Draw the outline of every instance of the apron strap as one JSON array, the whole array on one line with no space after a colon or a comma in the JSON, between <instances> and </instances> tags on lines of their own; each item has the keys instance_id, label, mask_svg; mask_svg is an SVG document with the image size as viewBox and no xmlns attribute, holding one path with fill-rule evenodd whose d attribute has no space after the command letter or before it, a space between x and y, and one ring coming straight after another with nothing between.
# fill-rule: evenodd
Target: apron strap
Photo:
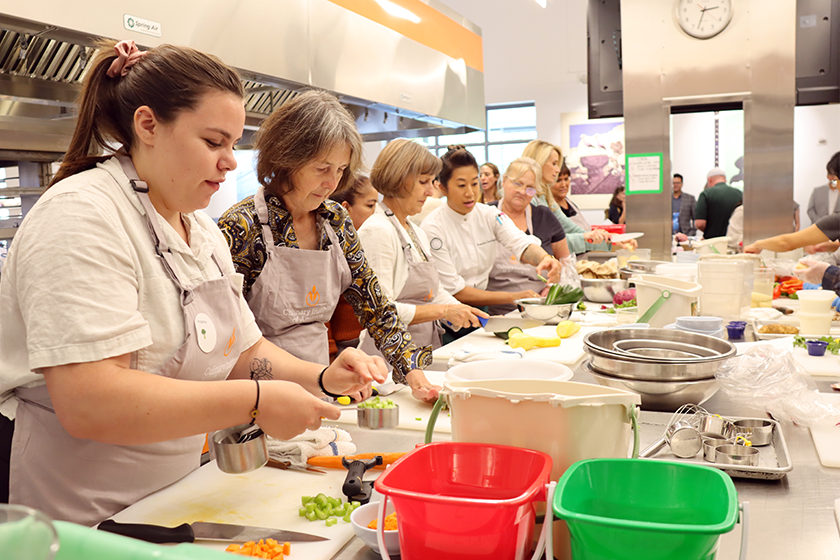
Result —
<instances>
[{"instance_id":1,"label":"apron strap","mask_svg":"<svg viewBox=\"0 0 840 560\"><path fill-rule=\"evenodd\" d=\"M402 247L403 251L408 262L411 263L415 261L415 258L411 250L412 244L411 240L406 237L406 233L401 225L396 218L394 213L384 203L380 201L379 204L397 231ZM416 248L419 253L423 254L427 261L429 260L418 243L415 243ZM409 221L409 227L412 227L411 223Z\"/></svg>"},{"instance_id":2,"label":"apron strap","mask_svg":"<svg viewBox=\"0 0 840 560\"><path fill-rule=\"evenodd\" d=\"M533 226L532 217L531 204L529 203L525 209L527 233L531 235L535 235ZM499 202L498 207L500 213L505 214L502 210L503 202L503 198L500 198Z\"/></svg>"},{"instance_id":3,"label":"apron strap","mask_svg":"<svg viewBox=\"0 0 840 560\"><path fill-rule=\"evenodd\" d=\"M133 189L137 195L144 210L152 239L157 253L162 259L165 269L177 286L184 292L190 291L188 285L180 276L174 263L174 259L161 228L157 213L148 196L149 189L147 183L139 179L135 168L130 158L124 154L118 154L118 159L124 172L128 178Z\"/></svg>"},{"instance_id":4,"label":"apron strap","mask_svg":"<svg viewBox=\"0 0 840 560\"><path fill-rule=\"evenodd\" d=\"M268 256L270 252L270 248L275 245L274 240L269 221L269 214L265 196L264 187L261 185L254 197L255 208L256 208L258 221L261 226L267 255Z\"/></svg>"}]
</instances>

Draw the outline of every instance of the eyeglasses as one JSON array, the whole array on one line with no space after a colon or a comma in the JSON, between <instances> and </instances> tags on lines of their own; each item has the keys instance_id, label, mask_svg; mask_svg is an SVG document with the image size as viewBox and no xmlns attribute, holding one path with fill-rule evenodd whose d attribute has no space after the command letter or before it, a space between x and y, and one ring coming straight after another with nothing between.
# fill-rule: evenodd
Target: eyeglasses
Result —
<instances>
[{"instance_id":1,"label":"eyeglasses","mask_svg":"<svg viewBox=\"0 0 840 560\"><path fill-rule=\"evenodd\" d=\"M518 191L524 189L526 196L534 196L537 192L534 187L526 187L520 183L511 179L508 180L513 184Z\"/></svg>"}]
</instances>

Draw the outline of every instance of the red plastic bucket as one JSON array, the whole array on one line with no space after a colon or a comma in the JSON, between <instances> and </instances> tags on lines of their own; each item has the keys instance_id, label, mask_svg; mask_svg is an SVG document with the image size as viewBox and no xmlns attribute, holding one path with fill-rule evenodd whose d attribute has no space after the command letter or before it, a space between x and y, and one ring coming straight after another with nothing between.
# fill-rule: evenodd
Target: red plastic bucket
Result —
<instances>
[{"instance_id":1,"label":"red plastic bucket","mask_svg":"<svg viewBox=\"0 0 840 560\"><path fill-rule=\"evenodd\" d=\"M536 502L546 501L546 487L552 467L552 458L545 453L514 447L473 443L438 442L419 447L392 465L375 482L375 489L384 496L379 510L384 511L388 499L392 499L397 514L401 555L404 560L427 560L432 558L461 559L492 558L496 560L522 560L529 555L536 514ZM387 560L387 555L380 544L380 551Z\"/></svg>"}]
</instances>

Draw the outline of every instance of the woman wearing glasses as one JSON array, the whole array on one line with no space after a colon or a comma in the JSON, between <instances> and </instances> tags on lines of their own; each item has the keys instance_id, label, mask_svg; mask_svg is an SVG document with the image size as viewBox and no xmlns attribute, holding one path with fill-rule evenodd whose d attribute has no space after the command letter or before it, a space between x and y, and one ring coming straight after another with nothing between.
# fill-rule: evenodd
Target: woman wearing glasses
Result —
<instances>
[{"instance_id":1,"label":"woman wearing glasses","mask_svg":"<svg viewBox=\"0 0 840 560\"><path fill-rule=\"evenodd\" d=\"M516 299L538 296L534 290L528 289L512 292L487 290L489 275L495 261L498 241L520 262L533 267L551 282L559 281L560 264L555 257L543 249L539 238L525 234L506 216L496 208L478 203L479 189L479 167L474 157L461 146L452 146L442 158L442 169L440 173L441 188L447 196L446 205L440 207L426 217L421 226L429 238L432 259L436 263L443 288L463 303L476 307L513 303ZM444 338L445 343L466 334L466 328L454 335L449 331Z\"/></svg>"},{"instance_id":2,"label":"woman wearing glasses","mask_svg":"<svg viewBox=\"0 0 840 560\"><path fill-rule=\"evenodd\" d=\"M542 248L561 262L571 275L576 275L563 227L551 211L546 206L531 206L531 200L536 193L536 182L541 169L535 160L523 157L513 161L505 172L502 182L503 192L501 201L489 203L499 208L503 214L509 218L517 228L527 234L534 235L540 239ZM487 287L488 291L499 291L512 292L524 288L539 292L544 288L545 284L537 275L534 267L521 263L510 251L497 241L496 246L496 256ZM515 304L490 305L489 312L493 315L503 315L515 309Z\"/></svg>"}]
</instances>

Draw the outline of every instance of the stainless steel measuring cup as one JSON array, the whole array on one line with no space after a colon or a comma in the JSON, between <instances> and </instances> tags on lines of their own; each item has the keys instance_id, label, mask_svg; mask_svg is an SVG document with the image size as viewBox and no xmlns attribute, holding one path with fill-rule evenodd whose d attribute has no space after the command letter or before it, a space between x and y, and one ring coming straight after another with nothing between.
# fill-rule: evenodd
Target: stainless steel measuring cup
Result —
<instances>
[{"instance_id":1,"label":"stainless steel measuring cup","mask_svg":"<svg viewBox=\"0 0 840 560\"><path fill-rule=\"evenodd\" d=\"M667 444L669 445L672 453L676 456L682 458L690 458L696 456L700 450L702 445L702 441L700 433L697 428L685 421L677 421L669 426L663 438L652 444L640 453L640 457L649 457L654 455Z\"/></svg>"}]
</instances>

